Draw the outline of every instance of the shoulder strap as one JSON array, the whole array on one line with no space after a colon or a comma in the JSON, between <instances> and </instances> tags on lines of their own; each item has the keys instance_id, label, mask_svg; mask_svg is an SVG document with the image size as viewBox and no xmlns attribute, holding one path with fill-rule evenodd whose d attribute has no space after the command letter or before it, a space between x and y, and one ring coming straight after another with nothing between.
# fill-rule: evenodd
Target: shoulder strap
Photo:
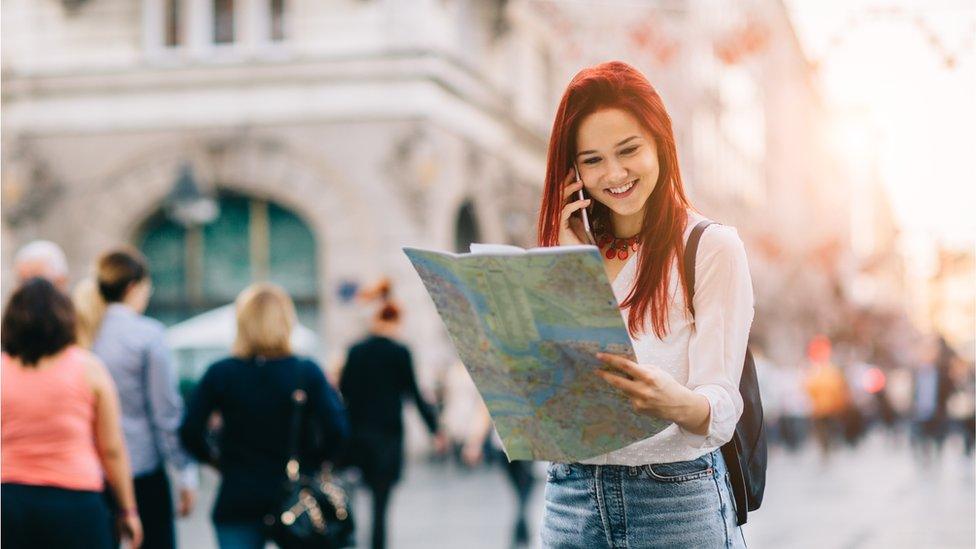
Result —
<instances>
[{"instance_id":1,"label":"shoulder strap","mask_svg":"<svg viewBox=\"0 0 976 549\"><path fill-rule=\"evenodd\" d=\"M700 239L704 230L715 222L708 220L703 220L696 225L693 229L686 244L683 261L686 282L689 298L688 306L693 318L695 313L693 301L695 292L695 271L697 251Z\"/></svg>"},{"instance_id":2,"label":"shoulder strap","mask_svg":"<svg viewBox=\"0 0 976 549\"><path fill-rule=\"evenodd\" d=\"M296 360L294 369L296 373L297 382L295 390L291 393L291 398L293 405L288 445L289 457L286 467L286 473L291 481L298 481L300 466L298 452L299 454L299 442L301 431L302 410L307 400L307 396L302 379L302 374L300 366Z\"/></svg>"}]
</instances>

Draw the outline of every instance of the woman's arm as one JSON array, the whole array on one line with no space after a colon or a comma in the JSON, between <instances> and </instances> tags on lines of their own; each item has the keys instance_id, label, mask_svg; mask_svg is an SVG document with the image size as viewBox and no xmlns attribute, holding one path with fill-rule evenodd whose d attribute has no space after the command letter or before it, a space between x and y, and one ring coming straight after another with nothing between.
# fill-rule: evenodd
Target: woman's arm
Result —
<instances>
[{"instance_id":1,"label":"woman's arm","mask_svg":"<svg viewBox=\"0 0 976 549\"><path fill-rule=\"evenodd\" d=\"M315 425L319 426L322 444L321 451L323 460L330 460L340 455L350 435L350 427L345 409L341 402L338 394L328 381L320 368L313 362L309 361L306 366L307 372L309 400L315 419Z\"/></svg>"},{"instance_id":2,"label":"woman's arm","mask_svg":"<svg viewBox=\"0 0 976 549\"><path fill-rule=\"evenodd\" d=\"M152 338L146 351L146 388L150 414L148 418L153 427L152 432L163 458L178 470L179 508L179 516L187 516L193 508L199 481L198 476L198 468L179 442L178 430L183 414L183 402L178 390L178 378L173 358L161 328Z\"/></svg>"},{"instance_id":3,"label":"woman's arm","mask_svg":"<svg viewBox=\"0 0 976 549\"><path fill-rule=\"evenodd\" d=\"M689 374L687 387L707 399L710 411L707 419L697 430L681 426L688 444L693 447L718 446L730 440L743 410L743 403L739 387L754 311L752 283L744 246L734 228L720 225L710 226L702 235L696 266L696 284L694 300L695 322L689 345Z\"/></svg>"},{"instance_id":4,"label":"woman's arm","mask_svg":"<svg viewBox=\"0 0 976 549\"><path fill-rule=\"evenodd\" d=\"M142 540L142 528L137 511L130 465L120 423L120 406L117 391L113 381L102 363L93 355L88 355L86 370L87 378L95 396L95 436L96 450L108 482L117 501L122 526L133 547L138 547Z\"/></svg>"},{"instance_id":5,"label":"woman's arm","mask_svg":"<svg viewBox=\"0 0 976 549\"><path fill-rule=\"evenodd\" d=\"M212 453L206 437L208 425L212 413L217 407L217 381L218 373L215 365L211 365L195 388L191 397L187 411L179 430L179 436L183 446L192 456L200 462L217 467L217 458Z\"/></svg>"},{"instance_id":6,"label":"woman's arm","mask_svg":"<svg viewBox=\"0 0 976 549\"><path fill-rule=\"evenodd\" d=\"M415 404L430 432L435 435L438 431L438 424L437 415L432 405L427 402L420 393L417 383L411 355L408 349L401 348L403 355L401 362L403 369L402 373L405 393L414 400Z\"/></svg>"}]
</instances>

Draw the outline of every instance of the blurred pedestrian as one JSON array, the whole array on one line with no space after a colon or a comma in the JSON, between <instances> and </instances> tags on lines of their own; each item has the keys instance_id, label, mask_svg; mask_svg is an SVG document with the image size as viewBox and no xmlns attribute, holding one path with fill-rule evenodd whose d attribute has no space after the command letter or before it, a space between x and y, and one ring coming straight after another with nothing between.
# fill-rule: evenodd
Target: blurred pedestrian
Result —
<instances>
[{"instance_id":1,"label":"blurred pedestrian","mask_svg":"<svg viewBox=\"0 0 976 549\"><path fill-rule=\"evenodd\" d=\"M183 403L178 391L175 364L164 339L164 325L144 315L152 290L148 266L142 255L134 249L124 247L108 251L97 260L96 281L102 304L93 299L82 313L86 326L92 329L92 351L105 363L117 386L121 403L123 427L132 465L137 503L145 532L145 547L167 549L176 547L173 501L166 464L173 465L178 470L179 516L187 516L194 506L198 480L196 466L180 445L177 432L183 412Z\"/></svg>"},{"instance_id":2,"label":"blurred pedestrian","mask_svg":"<svg viewBox=\"0 0 976 549\"><path fill-rule=\"evenodd\" d=\"M937 462L941 452L948 425L947 403L954 390L950 369L954 353L943 338L937 334L923 340L913 381L912 421L913 443L918 458L924 463Z\"/></svg>"},{"instance_id":3,"label":"blurred pedestrian","mask_svg":"<svg viewBox=\"0 0 976 549\"><path fill-rule=\"evenodd\" d=\"M34 278L22 283L7 302L2 319L2 423L0 443L2 450L2 531L0 543L5 549L49 547L89 549L107 549L114 544L110 515L102 495L104 480L111 486L119 511L118 527L134 548L141 544L142 532L120 421L119 402L114 383L102 363L95 356L75 345L75 316L70 300L44 278Z\"/></svg>"},{"instance_id":4,"label":"blurred pedestrian","mask_svg":"<svg viewBox=\"0 0 976 549\"><path fill-rule=\"evenodd\" d=\"M842 416L847 412L850 399L847 383L840 368L830 361L830 344L826 337L819 336L811 341L808 351L810 362L805 381L805 387L810 398L813 433L820 449L822 458L827 459L833 446L834 440L840 433Z\"/></svg>"},{"instance_id":5,"label":"blurred pedestrian","mask_svg":"<svg viewBox=\"0 0 976 549\"><path fill-rule=\"evenodd\" d=\"M19 249L14 258L14 270L18 285L34 277L39 277L47 279L61 291L67 291L69 277L67 261L64 253L60 247L53 242L45 240L34 240Z\"/></svg>"},{"instance_id":6,"label":"blurred pedestrian","mask_svg":"<svg viewBox=\"0 0 976 549\"><path fill-rule=\"evenodd\" d=\"M504 462L505 471L516 497L516 511L511 534L511 544L513 548L525 546L530 542L530 535L526 513L530 497L536 483L532 470L533 462L524 460L510 461L500 450L500 442L497 432L493 429L489 413L480 398L476 401L479 406L480 412L473 423L469 438L463 448L462 455L465 462L470 466L476 465L483 460L485 447L490 448L500 454ZM490 434L492 443L485 444Z\"/></svg>"},{"instance_id":7,"label":"blurred pedestrian","mask_svg":"<svg viewBox=\"0 0 976 549\"><path fill-rule=\"evenodd\" d=\"M435 435L435 444L440 453L446 444L443 434L439 433L435 409L421 396L417 385L410 350L396 340L400 332L402 316L399 306L392 301L390 282L384 279L374 291L380 307L373 319L369 335L351 348L341 375L340 389L348 410L352 429L352 436L347 462L361 471L364 481L371 493L373 506L371 546L375 549L386 547L386 514L392 490L400 477L403 464L403 432L402 409L404 396L412 399L430 432Z\"/></svg>"},{"instance_id":8,"label":"blurred pedestrian","mask_svg":"<svg viewBox=\"0 0 976 549\"><path fill-rule=\"evenodd\" d=\"M473 381L461 361L456 360L444 371L442 379L443 395L443 403L439 417L439 422L447 440L452 455L457 462L470 464L463 457L463 450L475 432L479 429L481 416L484 407L477 389ZM483 433L480 438L485 439Z\"/></svg>"},{"instance_id":9,"label":"blurred pedestrian","mask_svg":"<svg viewBox=\"0 0 976 549\"><path fill-rule=\"evenodd\" d=\"M280 287L264 283L253 285L243 291L236 300L237 333L232 356L210 365L193 392L180 433L186 448L199 460L215 467L222 476L212 515L219 546L226 549L262 549L268 539L264 524L265 516L274 511L286 479L286 465L289 459L289 438L293 409L293 395L298 389L306 392L306 402L300 449L300 471L314 475L339 452L348 434L348 421L337 394L327 381L322 370L313 360L293 355L289 337L297 321L293 301ZM219 416L219 432L214 438L209 431L215 416Z\"/></svg>"}]
</instances>

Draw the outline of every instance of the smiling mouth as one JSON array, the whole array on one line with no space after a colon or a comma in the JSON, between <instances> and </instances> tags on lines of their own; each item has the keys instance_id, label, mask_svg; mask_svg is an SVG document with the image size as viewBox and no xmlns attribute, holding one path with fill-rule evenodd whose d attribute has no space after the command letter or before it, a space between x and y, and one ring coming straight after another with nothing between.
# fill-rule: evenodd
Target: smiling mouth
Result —
<instances>
[{"instance_id":1,"label":"smiling mouth","mask_svg":"<svg viewBox=\"0 0 976 549\"><path fill-rule=\"evenodd\" d=\"M606 193L616 198L622 198L628 196L632 193L633 190L636 186L638 179L635 179L625 184L615 187L604 189Z\"/></svg>"}]
</instances>

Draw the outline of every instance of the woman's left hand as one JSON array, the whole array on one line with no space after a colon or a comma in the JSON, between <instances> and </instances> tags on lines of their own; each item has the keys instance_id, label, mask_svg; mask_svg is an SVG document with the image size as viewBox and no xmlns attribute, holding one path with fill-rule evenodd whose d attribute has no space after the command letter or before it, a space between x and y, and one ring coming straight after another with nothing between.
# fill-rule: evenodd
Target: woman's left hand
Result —
<instances>
[{"instance_id":1,"label":"woman's left hand","mask_svg":"<svg viewBox=\"0 0 976 549\"><path fill-rule=\"evenodd\" d=\"M710 408L708 401L705 397L690 390L660 368L652 365L639 365L633 361L621 356L599 353L595 357L608 366L610 370L597 370L596 374L614 387L622 391L630 401L633 408L637 413L649 415L673 422L692 432L700 433L707 430Z\"/></svg>"}]
</instances>

